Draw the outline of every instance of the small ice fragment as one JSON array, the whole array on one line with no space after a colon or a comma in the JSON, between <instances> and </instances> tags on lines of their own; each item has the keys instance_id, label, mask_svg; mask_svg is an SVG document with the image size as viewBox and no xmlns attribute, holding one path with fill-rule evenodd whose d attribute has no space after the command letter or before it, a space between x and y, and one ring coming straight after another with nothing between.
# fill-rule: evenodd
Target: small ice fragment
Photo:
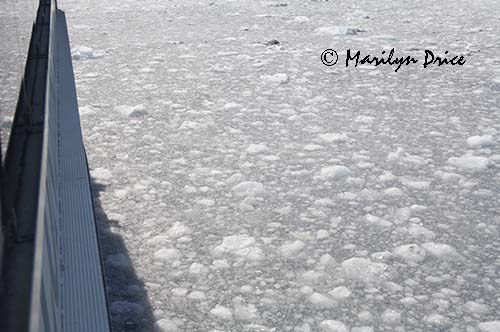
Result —
<instances>
[{"instance_id":1,"label":"small ice fragment","mask_svg":"<svg viewBox=\"0 0 500 332\"><path fill-rule=\"evenodd\" d=\"M265 144L250 144L248 148L246 150L247 153L253 154L257 154L265 152L268 152L269 150Z\"/></svg>"},{"instance_id":2,"label":"small ice fragment","mask_svg":"<svg viewBox=\"0 0 500 332\"><path fill-rule=\"evenodd\" d=\"M240 183L232 188L232 191L238 196L256 196L261 195L265 192L264 185L261 183L253 181L246 181Z\"/></svg>"},{"instance_id":3,"label":"small ice fragment","mask_svg":"<svg viewBox=\"0 0 500 332\"><path fill-rule=\"evenodd\" d=\"M108 169L102 168L96 168L90 172L92 177L96 179L97 180L107 180L111 178L112 177L112 173Z\"/></svg>"},{"instance_id":4,"label":"small ice fragment","mask_svg":"<svg viewBox=\"0 0 500 332\"><path fill-rule=\"evenodd\" d=\"M314 30L315 34L328 36L337 35L358 35L356 34L362 30L359 30L361 29L344 26L330 26L326 27L321 27L317 28Z\"/></svg>"},{"instance_id":5,"label":"small ice fragment","mask_svg":"<svg viewBox=\"0 0 500 332\"><path fill-rule=\"evenodd\" d=\"M392 226L392 223L384 219L374 215L368 214L367 213L364 217L365 221L369 224L381 227L388 227Z\"/></svg>"},{"instance_id":6,"label":"small ice fragment","mask_svg":"<svg viewBox=\"0 0 500 332\"><path fill-rule=\"evenodd\" d=\"M467 139L467 143L469 147L474 148L482 148L491 147L496 145L496 143L491 135L485 135L483 136L472 136Z\"/></svg>"},{"instance_id":7,"label":"small ice fragment","mask_svg":"<svg viewBox=\"0 0 500 332\"><path fill-rule=\"evenodd\" d=\"M155 331L160 332L175 332L179 331L179 328L176 322L172 320L164 318L159 320L155 322L154 327Z\"/></svg>"},{"instance_id":8,"label":"small ice fragment","mask_svg":"<svg viewBox=\"0 0 500 332\"><path fill-rule=\"evenodd\" d=\"M205 293L201 291L193 291L187 295L188 298L194 300L204 300L206 297Z\"/></svg>"},{"instance_id":9,"label":"small ice fragment","mask_svg":"<svg viewBox=\"0 0 500 332\"><path fill-rule=\"evenodd\" d=\"M383 312L382 317L382 321L386 324L391 325L395 325L399 323L401 318L401 313L392 309L387 309Z\"/></svg>"},{"instance_id":10,"label":"small ice fragment","mask_svg":"<svg viewBox=\"0 0 500 332\"><path fill-rule=\"evenodd\" d=\"M286 243L280 246L279 250L282 256L290 258L297 255L304 247L305 245L302 241L298 240L295 241L290 243Z\"/></svg>"},{"instance_id":11,"label":"small ice fragment","mask_svg":"<svg viewBox=\"0 0 500 332\"><path fill-rule=\"evenodd\" d=\"M319 325L322 331L325 332L349 332L349 328L342 322L335 320L323 320Z\"/></svg>"},{"instance_id":12,"label":"small ice fragment","mask_svg":"<svg viewBox=\"0 0 500 332\"><path fill-rule=\"evenodd\" d=\"M444 327L450 324L450 320L446 317L442 315L437 313L434 313L424 317L424 320L427 324L439 327Z\"/></svg>"},{"instance_id":13,"label":"small ice fragment","mask_svg":"<svg viewBox=\"0 0 500 332\"><path fill-rule=\"evenodd\" d=\"M490 308L486 305L478 302L473 301L469 301L465 303L465 307L464 305L466 311L473 314L486 314L490 312Z\"/></svg>"},{"instance_id":14,"label":"small ice fragment","mask_svg":"<svg viewBox=\"0 0 500 332\"><path fill-rule=\"evenodd\" d=\"M346 134L330 133L326 133L324 134L319 134L318 137L321 140L328 143L341 142L343 142L347 140L347 136Z\"/></svg>"},{"instance_id":15,"label":"small ice fragment","mask_svg":"<svg viewBox=\"0 0 500 332\"><path fill-rule=\"evenodd\" d=\"M215 316L224 320L232 320L233 316L233 315L231 310L221 305L216 305L212 310L211 308L210 313Z\"/></svg>"},{"instance_id":16,"label":"small ice fragment","mask_svg":"<svg viewBox=\"0 0 500 332\"><path fill-rule=\"evenodd\" d=\"M227 253L243 258L246 258L252 260L259 260L263 258L263 254L262 250L255 245L255 239L245 234L235 235L225 237L222 242L219 246L215 247L213 251L215 255L221 255Z\"/></svg>"},{"instance_id":17,"label":"small ice fragment","mask_svg":"<svg viewBox=\"0 0 500 332\"><path fill-rule=\"evenodd\" d=\"M485 170L489 166L489 162L488 158L477 156L463 156L461 157L452 157L448 159L447 163L452 166L468 171L472 171L473 172Z\"/></svg>"},{"instance_id":18,"label":"small ice fragment","mask_svg":"<svg viewBox=\"0 0 500 332\"><path fill-rule=\"evenodd\" d=\"M317 231L316 239L317 238L318 239L324 239L329 237L329 232L327 230L321 229Z\"/></svg>"},{"instance_id":19,"label":"small ice fragment","mask_svg":"<svg viewBox=\"0 0 500 332\"><path fill-rule=\"evenodd\" d=\"M337 300L342 300L346 299L350 296L352 292L346 287L342 286L340 286L333 289L333 290L329 292L329 295L333 298Z\"/></svg>"},{"instance_id":20,"label":"small ice fragment","mask_svg":"<svg viewBox=\"0 0 500 332\"><path fill-rule=\"evenodd\" d=\"M312 304L317 306L324 307L332 307L336 305L336 302L327 296L323 294L315 292L314 293L310 295L309 300Z\"/></svg>"},{"instance_id":21,"label":"small ice fragment","mask_svg":"<svg viewBox=\"0 0 500 332\"><path fill-rule=\"evenodd\" d=\"M369 283L377 282L388 278L388 265L383 263L375 262L365 258L359 258L355 257L346 260L341 263L341 266L344 273L348 278Z\"/></svg>"},{"instance_id":22,"label":"small ice fragment","mask_svg":"<svg viewBox=\"0 0 500 332\"><path fill-rule=\"evenodd\" d=\"M500 320L496 321L491 321L479 323L478 326L480 332L499 332L500 330Z\"/></svg>"},{"instance_id":23,"label":"small ice fragment","mask_svg":"<svg viewBox=\"0 0 500 332\"><path fill-rule=\"evenodd\" d=\"M179 250L172 248L162 248L154 253L154 259L166 262L171 262L179 259L180 258L180 254Z\"/></svg>"},{"instance_id":24,"label":"small ice fragment","mask_svg":"<svg viewBox=\"0 0 500 332\"><path fill-rule=\"evenodd\" d=\"M338 166L337 165L333 166L323 167L320 172L320 177L326 179L332 179L336 180L344 178L350 176L352 173L350 169L344 166Z\"/></svg>"},{"instance_id":25,"label":"small ice fragment","mask_svg":"<svg viewBox=\"0 0 500 332\"><path fill-rule=\"evenodd\" d=\"M415 244L409 244L407 245L403 245L395 248L394 253L396 255L408 262L418 263L422 262L425 258L426 257L426 253L424 249Z\"/></svg>"},{"instance_id":26,"label":"small ice fragment","mask_svg":"<svg viewBox=\"0 0 500 332\"><path fill-rule=\"evenodd\" d=\"M261 79L265 81L270 83L281 84L285 84L289 81L289 77L287 74L283 73L277 73L279 74L271 75L265 75L261 76Z\"/></svg>"},{"instance_id":27,"label":"small ice fragment","mask_svg":"<svg viewBox=\"0 0 500 332\"><path fill-rule=\"evenodd\" d=\"M430 242L426 242L422 246L430 255L443 260L453 261L458 260L462 258L460 254L456 251L456 249L449 245L445 244Z\"/></svg>"}]
</instances>

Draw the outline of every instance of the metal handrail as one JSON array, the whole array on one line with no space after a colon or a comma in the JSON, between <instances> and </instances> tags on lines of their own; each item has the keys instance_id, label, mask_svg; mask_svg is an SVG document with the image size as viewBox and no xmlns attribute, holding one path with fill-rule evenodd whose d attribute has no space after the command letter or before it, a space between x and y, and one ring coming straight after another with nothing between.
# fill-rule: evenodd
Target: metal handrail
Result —
<instances>
[{"instance_id":1,"label":"metal handrail","mask_svg":"<svg viewBox=\"0 0 500 332\"><path fill-rule=\"evenodd\" d=\"M59 196L59 186L57 177L58 157L58 139L57 134L58 130L57 117L58 108L57 97L57 81L55 68L56 64L56 14L57 6L55 0L50 0L50 18L48 58L45 107L45 114L42 150L38 207L36 221L37 228L35 238L33 271L29 331L34 332L50 331L57 332L62 331L61 311L59 294L60 280L60 218L58 206Z\"/></svg>"}]
</instances>

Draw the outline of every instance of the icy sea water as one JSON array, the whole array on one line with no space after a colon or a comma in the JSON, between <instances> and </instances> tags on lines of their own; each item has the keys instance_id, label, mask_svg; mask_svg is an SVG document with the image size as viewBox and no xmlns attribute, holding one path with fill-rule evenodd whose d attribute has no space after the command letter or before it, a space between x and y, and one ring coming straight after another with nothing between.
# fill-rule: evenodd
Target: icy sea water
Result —
<instances>
[{"instance_id":1,"label":"icy sea water","mask_svg":"<svg viewBox=\"0 0 500 332\"><path fill-rule=\"evenodd\" d=\"M92 176L103 189L100 193L102 240L112 235L123 238L123 252L105 252L114 331L322 331L333 332L405 331L500 332L500 108L500 5L495 1L345 1L254 1L62 0L58 5L67 12L85 142ZM421 57L425 49L466 56L464 67L403 66L396 74L390 66L325 67L319 57L326 48L335 48L342 57L348 48L372 55L394 48L397 54ZM112 278L134 269L138 279Z\"/></svg>"}]
</instances>

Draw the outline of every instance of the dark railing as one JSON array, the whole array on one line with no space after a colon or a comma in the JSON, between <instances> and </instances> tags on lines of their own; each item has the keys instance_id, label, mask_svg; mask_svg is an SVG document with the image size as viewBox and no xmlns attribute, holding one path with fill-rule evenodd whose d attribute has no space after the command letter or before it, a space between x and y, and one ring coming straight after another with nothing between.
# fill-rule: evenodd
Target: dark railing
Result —
<instances>
[{"instance_id":1,"label":"dark railing","mask_svg":"<svg viewBox=\"0 0 500 332\"><path fill-rule=\"evenodd\" d=\"M96 226L90 186L90 180L81 131L65 16L57 7L55 0L41 0L34 26L22 85L6 156L1 190L2 208L0 239L0 257L2 261L0 295L0 332L109 332L109 320Z\"/></svg>"},{"instance_id":2,"label":"dark railing","mask_svg":"<svg viewBox=\"0 0 500 332\"><path fill-rule=\"evenodd\" d=\"M46 115L46 97L47 93L50 29L55 22L51 21L52 4L50 0L40 0L35 21L33 25L25 68L23 76L3 168L2 195L3 221L2 226L5 237L2 260L2 283L0 307L0 331L26 331L29 324L30 306L34 267L34 248L40 185L40 178L42 166L41 158L43 147L44 124Z\"/></svg>"},{"instance_id":3,"label":"dark railing","mask_svg":"<svg viewBox=\"0 0 500 332\"><path fill-rule=\"evenodd\" d=\"M29 332L35 332L49 331L58 332L62 331L60 291L61 280L60 223L61 223L59 205L60 198L58 174L58 104L56 66L57 43L56 34L56 7L55 0L50 1L50 19L47 74L45 104L45 115L43 133L43 141L41 159L40 180L36 221L36 233L34 251L34 259L30 311L30 323Z\"/></svg>"}]
</instances>

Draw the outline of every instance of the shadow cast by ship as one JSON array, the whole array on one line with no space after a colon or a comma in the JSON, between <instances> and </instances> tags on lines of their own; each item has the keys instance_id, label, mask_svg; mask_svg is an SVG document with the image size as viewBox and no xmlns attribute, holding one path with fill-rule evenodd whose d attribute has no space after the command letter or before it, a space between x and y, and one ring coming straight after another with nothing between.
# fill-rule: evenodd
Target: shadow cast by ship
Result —
<instances>
[{"instance_id":1,"label":"shadow cast by ship","mask_svg":"<svg viewBox=\"0 0 500 332\"><path fill-rule=\"evenodd\" d=\"M143 282L137 276L123 239L119 234L113 232L112 228L121 228L119 221L108 218L104 210L100 201L100 194L105 191L105 185L98 183L92 177L91 184L101 252L105 277L107 297L108 299L112 330L114 332L149 332L154 330L154 322L153 309L149 299L148 294Z\"/></svg>"}]
</instances>

